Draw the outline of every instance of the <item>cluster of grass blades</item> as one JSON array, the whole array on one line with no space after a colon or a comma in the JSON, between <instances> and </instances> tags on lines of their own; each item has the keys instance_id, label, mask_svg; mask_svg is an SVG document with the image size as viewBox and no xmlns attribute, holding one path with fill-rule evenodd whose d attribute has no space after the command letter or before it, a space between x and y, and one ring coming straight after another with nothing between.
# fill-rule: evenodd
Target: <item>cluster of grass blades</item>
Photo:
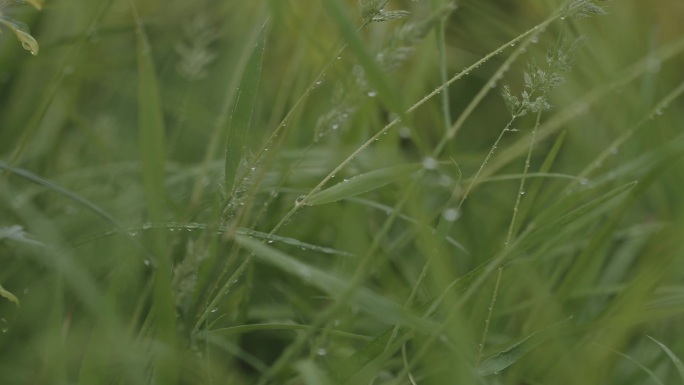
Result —
<instances>
[{"instance_id":1,"label":"cluster of grass blades","mask_svg":"<svg viewBox=\"0 0 684 385\"><path fill-rule=\"evenodd\" d=\"M684 180L683 92L684 36L668 5L572 0L504 4L496 1L381 0L298 2L163 2L155 0L60 1L26 1L43 12L31 24L35 39L4 11L11 2L0 2L0 20L16 34L34 57L0 34L0 384L290 384L294 385L555 384L684 384L684 340L677 337L684 307L683 265L684 200L679 192Z\"/></svg>"}]
</instances>

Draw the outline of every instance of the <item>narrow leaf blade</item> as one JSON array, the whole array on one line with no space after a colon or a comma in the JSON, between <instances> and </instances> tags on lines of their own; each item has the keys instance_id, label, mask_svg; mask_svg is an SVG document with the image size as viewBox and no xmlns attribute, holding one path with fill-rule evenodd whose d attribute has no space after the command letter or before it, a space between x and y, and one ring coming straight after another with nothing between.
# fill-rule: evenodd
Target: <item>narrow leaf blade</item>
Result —
<instances>
[{"instance_id":1,"label":"narrow leaf blade","mask_svg":"<svg viewBox=\"0 0 684 385\"><path fill-rule=\"evenodd\" d=\"M3 297L14 303L18 306L20 306L20 302L16 296L2 287L2 285L0 285L0 297Z\"/></svg>"},{"instance_id":2,"label":"narrow leaf blade","mask_svg":"<svg viewBox=\"0 0 684 385\"><path fill-rule=\"evenodd\" d=\"M533 333L526 337L522 340L512 345L495 355L491 356L483 361L478 366L477 370L480 375L485 376L497 373L512 365L519 360L526 354L536 348L550 338L558 334L560 329L571 319L567 319L539 331Z\"/></svg>"},{"instance_id":3,"label":"narrow leaf blade","mask_svg":"<svg viewBox=\"0 0 684 385\"><path fill-rule=\"evenodd\" d=\"M262 28L244 70L237 94L236 100L227 133L225 164L225 184L227 193L231 193L235 186L235 182L238 172L240 162L246 152L247 140L251 125L251 121L260 80L262 62L266 36L266 23Z\"/></svg>"},{"instance_id":4,"label":"narrow leaf blade","mask_svg":"<svg viewBox=\"0 0 684 385\"><path fill-rule=\"evenodd\" d=\"M666 353L673 363L678 371L682 379L682 383L684 383L684 364L674 352L665 345L654 338L649 336L650 339L652 340Z\"/></svg>"},{"instance_id":5,"label":"narrow leaf blade","mask_svg":"<svg viewBox=\"0 0 684 385\"><path fill-rule=\"evenodd\" d=\"M334 298L338 299L347 290L348 282L344 279L299 261L291 256L244 235L237 235L236 240L240 245L254 254L256 258L265 263L269 264L297 277L319 289ZM434 322L423 319L410 313L397 304L370 290L359 287L349 301L370 314L374 315L380 320L390 324L396 323L420 328L424 330L436 330L437 326Z\"/></svg>"},{"instance_id":6,"label":"narrow leaf blade","mask_svg":"<svg viewBox=\"0 0 684 385\"><path fill-rule=\"evenodd\" d=\"M314 194L306 203L308 205L319 205L338 201L358 195L384 186L404 176L420 169L420 165L406 165L381 169L362 174L354 177Z\"/></svg>"}]
</instances>

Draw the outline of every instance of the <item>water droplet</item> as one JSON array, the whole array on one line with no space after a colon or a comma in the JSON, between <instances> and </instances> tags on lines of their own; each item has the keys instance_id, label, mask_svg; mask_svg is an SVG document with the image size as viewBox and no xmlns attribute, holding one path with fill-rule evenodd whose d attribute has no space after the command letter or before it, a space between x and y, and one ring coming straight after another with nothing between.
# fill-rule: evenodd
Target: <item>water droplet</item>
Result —
<instances>
[{"instance_id":1,"label":"water droplet","mask_svg":"<svg viewBox=\"0 0 684 385\"><path fill-rule=\"evenodd\" d=\"M216 307L210 310L211 313L215 313L218 309L218 307Z\"/></svg>"},{"instance_id":2,"label":"water droplet","mask_svg":"<svg viewBox=\"0 0 684 385\"><path fill-rule=\"evenodd\" d=\"M526 192L524 191L520 191L520 195L524 195Z\"/></svg>"},{"instance_id":3,"label":"water droplet","mask_svg":"<svg viewBox=\"0 0 684 385\"><path fill-rule=\"evenodd\" d=\"M304 195L297 197L295 201L295 206L299 206L303 204L305 197Z\"/></svg>"},{"instance_id":4,"label":"water droplet","mask_svg":"<svg viewBox=\"0 0 684 385\"><path fill-rule=\"evenodd\" d=\"M148 259L146 259L143 261L144 265L149 266L151 265L151 261Z\"/></svg>"},{"instance_id":5,"label":"water droplet","mask_svg":"<svg viewBox=\"0 0 684 385\"><path fill-rule=\"evenodd\" d=\"M377 92L375 91L369 91L367 94L368 96L372 98L372 97L376 97L377 96Z\"/></svg>"},{"instance_id":6,"label":"water droplet","mask_svg":"<svg viewBox=\"0 0 684 385\"><path fill-rule=\"evenodd\" d=\"M339 124L335 123L336 124L333 124L331 128L333 129L331 130L337 130L339 128Z\"/></svg>"},{"instance_id":7,"label":"water droplet","mask_svg":"<svg viewBox=\"0 0 684 385\"><path fill-rule=\"evenodd\" d=\"M431 157L426 157L425 159L424 157L422 164L424 168L428 170L432 170L436 169L438 165L438 161L435 159Z\"/></svg>"},{"instance_id":8,"label":"water droplet","mask_svg":"<svg viewBox=\"0 0 684 385\"><path fill-rule=\"evenodd\" d=\"M438 182L441 186L446 187L447 187L451 186L452 182L452 178L448 175L443 174L441 175L440 176Z\"/></svg>"},{"instance_id":9,"label":"water droplet","mask_svg":"<svg viewBox=\"0 0 684 385\"><path fill-rule=\"evenodd\" d=\"M142 229L147 230L151 228L152 226L152 224L148 222L146 222L142 224Z\"/></svg>"},{"instance_id":10,"label":"water droplet","mask_svg":"<svg viewBox=\"0 0 684 385\"><path fill-rule=\"evenodd\" d=\"M406 126L402 126L398 131L399 136L402 138L407 139L411 137L411 132L410 128Z\"/></svg>"},{"instance_id":11,"label":"water droplet","mask_svg":"<svg viewBox=\"0 0 684 385\"><path fill-rule=\"evenodd\" d=\"M449 208L448 209L444 210L442 214L442 216L445 220L449 222L453 222L457 220L460 216L461 215L459 209Z\"/></svg>"},{"instance_id":12,"label":"water droplet","mask_svg":"<svg viewBox=\"0 0 684 385\"><path fill-rule=\"evenodd\" d=\"M323 356L327 355L327 350L324 348L319 348L317 351L317 355L319 356Z\"/></svg>"},{"instance_id":13,"label":"water droplet","mask_svg":"<svg viewBox=\"0 0 684 385\"><path fill-rule=\"evenodd\" d=\"M272 244L275 242L272 240L268 240L267 242L268 244Z\"/></svg>"}]
</instances>

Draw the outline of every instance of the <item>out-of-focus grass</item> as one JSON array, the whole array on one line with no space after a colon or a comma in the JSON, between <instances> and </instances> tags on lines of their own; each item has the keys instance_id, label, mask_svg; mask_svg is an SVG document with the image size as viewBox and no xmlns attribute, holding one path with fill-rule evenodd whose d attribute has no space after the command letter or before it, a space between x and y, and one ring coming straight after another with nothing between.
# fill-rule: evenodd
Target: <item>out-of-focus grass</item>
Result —
<instances>
[{"instance_id":1,"label":"out-of-focus grass","mask_svg":"<svg viewBox=\"0 0 684 385\"><path fill-rule=\"evenodd\" d=\"M588 384L680 384L684 343L678 333L684 307L682 266L684 118L684 32L679 21L684 9L675 1L638 2L474 1L326 0L304 4L276 0L255 2L63 1L52 0L39 11L17 5L4 7L1 14L27 23L41 50L32 57L10 33L0 35L0 384L9 384ZM561 48L577 40L574 50Z\"/></svg>"}]
</instances>

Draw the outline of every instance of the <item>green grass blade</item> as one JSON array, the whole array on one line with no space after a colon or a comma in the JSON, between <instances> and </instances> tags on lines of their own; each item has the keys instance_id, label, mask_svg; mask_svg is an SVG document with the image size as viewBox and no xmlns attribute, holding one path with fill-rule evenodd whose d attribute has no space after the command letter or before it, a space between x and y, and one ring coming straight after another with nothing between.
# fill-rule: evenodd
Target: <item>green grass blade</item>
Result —
<instances>
[{"instance_id":1,"label":"green grass blade","mask_svg":"<svg viewBox=\"0 0 684 385\"><path fill-rule=\"evenodd\" d=\"M286 254L251 238L238 235L235 240L242 246L253 253L261 261L276 267L309 283L336 299L347 290L347 280L344 279L302 262ZM434 322L429 321L409 313L399 305L384 297L367 289L361 287L352 295L350 302L382 321L391 324L395 323L417 327L426 330L434 330L435 326Z\"/></svg>"},{"instance_id":2,"label":"green grass blade","mask_svg":"<svg viewBox=\"0 0 684 385\"><path fill-rule=\"evenodd\" d=\"M293 331L302 330L308 330L312 329L312 326L292 323L268 323L264 324L248 324L225 328L215 329L208 331L209 334L221 335L222 336L268 330L289 330ZM333 329L329 329L325 331L331 335L357 340L368 341L370 337ZM201 334L197 336L201 338Z\"/></svg>"},{"instance_id":3,"label":"green grass blade","mask_svg":"<svg viewBox=\"0 0 684 385\"><path fill-rule=\"evenodd\" d=\"M544 226L532 233L522 241L520 247L524 249L545 239L553 235L566 228L571 224L584 216L602 208L608 204L613 200L636 186L638 182L631 182L614 189L569 212L554 219L557 214L557 210L549 209L546 220L550 221L544 224L544 220L537 221L537 226ZM543 212L540 217L545 216Z\"/></svg>"},{"instance_id":4,"label":"green grass blade","mask_svg":"<svg viewBox=\"0 0 684 385\"><path fill-rule=\"evenodd\" d=\"M325 0L322 3L327 12L337 26L349 47L356 55L360 64L367 74L368 80L378 95L380 99L390 110L404 116L404 108L402 107L401 100L397 97L398 93L394 89L367 48L354 24L350 19L343 5L337 0Z\"/></svg>"},{"instance_id":5,"label":"green grass blade","mask_svg":"<svg viewBox=\"0 0 684 385\"><path fill-rule=\"evenodd\" d=\"M0 285L0 297L3 297L19 306L20 306L20 302L16 296L2 287L2 285Z\"/></svg>"},{"instance_id":6,"label":"green grass blade","mask_svg":"<svg viewBox=\"0 0 684 385\"><path fill-rule=\"evenodd\" d=\"M410 334L400 331L398 335L393 337L395 332L393 327L386 331L362 347L350 356L342 360L337 361L331 364L330 372L330 376L333 381L338 384L345 384L358 373L366 366L377 360L378 361L385 357L390 356L399 349L406 340ZM387 345L392 342L390 346Z\"/></svg>"},{"instance_id":7,"label":"green grass blade","mask_svg":"<svg viewBox=\"0 0 684 385\"><path fill-rule=\"evenodd\" d=\"M649 336L649 338L655 342L668 356L671 360L675 366L682 380L683 385L684 383L684 364L678 356L674 354L671 349L670 349L664 344L654 338Z\"/></svg>"},{"instance_id":8,"label":"green grass blade","mask_svg":"<svg viewBox=\"0 0 684 385\"><path fill-rule=\"evenodd\" d=\"M165 126L156 73L150 44L134 4L130 2L136 24L136 31L138 66L138 125L144 190L149 218L153 221L164 220L166 208L166 195L164 183L165 177L166 149ZM166 255L167 244L163 233L155 233L152 241L158 264L154 279L153 302L152 311L154 315L156 344L153 361L155 368L156 383L160 385L173 385L177 383L179 374L176 359L177 328L175 303L171 291L171 262Z\"/></svg>"},{"instance_id":9,"label":"green grass blade","mask_svg":"<svg viewBox=\"0 0 684 385\"><path fill-rule=\"evenodd\" d=\"M510 346L497 354L486 359L478 365L477 371L480 375L485 376L496 374L512 365L521 359L524 355L533 350L550 338L556 335L565 328L568 319L549 326L549 327L533 333L526 337L522 340Z\"/></svg>"},{"instance_id":10,"label":"green grass blade","mask_svg":"<svg viewBox=\"0 0 684 385\"><path fill-rule=\"evenodd\" d=\"M32 173L30 171L12 166L4 162L0 161L0 169L5 170L14 175L30 181L44 187L68 198L94 213L120 230L122 227L116 219L101 208L87 199L71 191L64 187L57 184Z\"/></svg>"},{"instance_id":11,"label":"green grass blade","mask_svg":"<svg viewBox=\"0 0 684 385\"><path fill-rule=\"evenodd\" d=\"M404 165L376 170L356 176L314 194L306 202L307 205L319 205L334 202L353 197L360 194L379 188L420 169L421 165Z\"/></svg>"},{"instance_id":12,"label":"green grass blade","mask_svg":"<svg viewBox=\"0 0 684 385\"><path fill-rule=\"evenodd\" d=\"M236 179L239 175L238 173L240 162L246 152L248 134L250 130L252 117L261 75L261 69L266 37L266 24L264 23L244 70L237 94L235 104L228 128L226 145L225 168L225 181L226 191L230 194L234 190Z\"/></svg>"},{"instance_id":13,"label":"green grass blade","mask_svg":"<svg viewBox=\"0 0 684 385\"><path fill-rule=\"evenodd\" d=\"M164 218L165 208L165 194L164 186L166 155L166 149L165 128L162 107L159 92L156 72L151 52L150 44L140 24L136 30L138 65L138 109L139 141L144 189L150 218L154 221L160 221Z\"/></svg>"}]
</instances>

